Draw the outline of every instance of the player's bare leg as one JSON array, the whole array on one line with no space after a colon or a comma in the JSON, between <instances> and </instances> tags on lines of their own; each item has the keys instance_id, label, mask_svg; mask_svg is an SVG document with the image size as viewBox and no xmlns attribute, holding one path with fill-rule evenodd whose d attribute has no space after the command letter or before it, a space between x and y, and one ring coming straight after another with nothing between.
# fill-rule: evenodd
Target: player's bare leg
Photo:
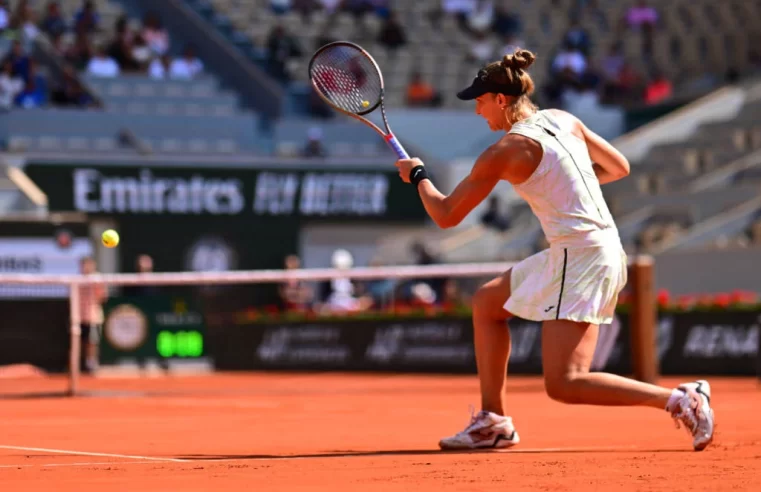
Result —
<instances>
[{"instance_id":1,"label":"player's bare leg","mask_svg":"<svg viewBox=\"0 0 761 492\"><path fill-rule=\"evenodd\" d=\"M572 322L567 320L553 320L542 323L542 355L546 391L551 398L565 403L613 406L648 406L669 411L674 418L684 423L693 436L695 449L701 450L712 441L713 434L713 412L710 406L710 386L704 381L682 385L676 389L670 389L606 373L589 372L596 345L599 327L593 324Z\"/></svg>"},{"instance_id":2,"label":"player's bare leg","mask_svg":"<svg viewBox=\"0 0 761 492\"><path fill-rule=\"evenodd\" d=\"M475 352L482 399L481 410L489 412L493 412L499 415L505 415L505 387L507 367L511 346L510 333L506 323L511 315L502 307L510 295L510 279L511 269L506 273L485 284L477 291L472 300Z\"/></svg>"},{"instance_id":3,"label":"player's bare leg","mask_svg":"<svg viewBox=\"0 0 761 492\"><path fill-rule=\"evenodd\" d=\"M506 374L511 345L510 336L506 321L511 315L502 308L510 294L510 280L511 270L489 282L479 289L472 299L473 310L474 342L482 401L481 411L474 415L464 430L452 436L442 439L439 444L442 449L503 448L517 444L520 440L510 417L506 416L505 391Z\"/></svg>"},{"instance_id":4,"label":"player's bare leg","mask_svg":"<svg viewBox=\"0 0 761 492\"><path fill-rule=\"evenodd\" d=\"M593 324L579 323L566 320L553 320L543 322L542 333L542 356L544 371L545 386L548 394L553 399L567 403L618 406L627 406L642 405L664 409L671 395L672 390L611 374L589 371L596 346L599 327Z\"/></svg>"}]
</instances>

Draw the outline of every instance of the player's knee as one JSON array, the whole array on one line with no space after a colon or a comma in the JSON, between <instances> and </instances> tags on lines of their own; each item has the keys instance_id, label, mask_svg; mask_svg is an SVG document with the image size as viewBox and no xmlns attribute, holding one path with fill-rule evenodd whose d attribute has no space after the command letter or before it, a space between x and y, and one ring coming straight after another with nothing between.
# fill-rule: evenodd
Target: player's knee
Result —
<instances>
[{"instance_id":1,"label":"player's knee","mask_svg":"<svg viewBox=\"0 0 761 492\"><path fill-rule=\"evenodd\" d=\"M477 290L472 298L472 307L474 315L499 320L504 320L509 319L511 315L502 307L507 299L501 299L493 287L487 286L483 286Z\"/></svg>"},{"instance_id":2,"label":"player's knee","mask_svg":"<svg viewBox=\"0 0 761 492\"><path fill-rule=\"evenodd\" d=\"M472 298L472 309L478 313L482 313L487 312L490 307L491 302L490 300L493 296L490 291L491 289L485 286L481 286L475 293Z\"/></svg>"},{"instance_id":3,"label":"player's knee","mask_svg":"<svg viewBox=\"0 0 761 492\"><path fill-rule=\"evenodd\" d=\"M579 403L578 398L578 392L574 391L575 381L575 374L570 372L556 375L545 375L544 380L544 384L547 395L552 399L559 402L570 404Z\"/></svg>"}]
</instances>

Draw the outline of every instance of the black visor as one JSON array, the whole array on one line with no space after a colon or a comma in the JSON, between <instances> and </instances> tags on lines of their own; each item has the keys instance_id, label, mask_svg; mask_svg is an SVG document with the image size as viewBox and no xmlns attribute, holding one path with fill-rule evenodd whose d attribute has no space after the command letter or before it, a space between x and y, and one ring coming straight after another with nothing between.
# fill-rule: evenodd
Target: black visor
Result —
<instances>
[{"instance_id":1,"label":"black visor","mask_svg":"<svg viewBox=\"0 0 761 492\"><path fill-rule=\"evenodd\" d=\"M489 93L502 94L517 97L521 95L520 88L514 88L488 81L488 73L483 68L474 79L470 86L458 92L457 97L461 100L473 100L485 94Z\"/></svg>"}]
</instances>

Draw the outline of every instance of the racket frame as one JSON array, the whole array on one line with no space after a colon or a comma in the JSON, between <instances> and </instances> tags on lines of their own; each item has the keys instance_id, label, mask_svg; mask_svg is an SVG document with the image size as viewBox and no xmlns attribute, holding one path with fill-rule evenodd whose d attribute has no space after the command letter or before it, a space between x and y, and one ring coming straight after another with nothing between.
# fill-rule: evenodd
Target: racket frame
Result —
<instances>
[{"instance_id":1,"label":"racket frame","mask_svg":"<svg viewBox=\"0 0 761 492\"><path fill-rule=\"evenodd\" d=\"M311 85L320 98L327 104L334 109L355 119L369 126L378 133L397 154L400 159L409 159L409 155L396 138L391 130L387 119L384 102L385 85L381 69L370 53L360 46L354 43L346 41L336 41L327 44L319 48L311 57L308 67L308 73ZM345 110L336 105L326 97L318 87L312 76L312 68L315 60L320 53L337 46L344 46L352 48L358 51L370 61L376 70L380 81L380 93L377 102L371 107L358 113ZM385 132L375 124L363 116L375 111L380 106L383 122L387 132Z\"/></svg>"}]
</instances>

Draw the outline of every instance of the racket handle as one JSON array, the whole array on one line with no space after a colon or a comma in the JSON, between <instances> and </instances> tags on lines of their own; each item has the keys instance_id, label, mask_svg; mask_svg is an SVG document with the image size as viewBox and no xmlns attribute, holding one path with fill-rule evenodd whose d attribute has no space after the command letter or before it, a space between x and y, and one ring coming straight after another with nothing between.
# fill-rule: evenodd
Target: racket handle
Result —
<instances>
[{"instance_id":1,"label":"racket handle","mask_svg":"<svg viewBox=\"0 0 761 492\"><path fill-rule=\"evenodd\" d=\"M400 159L409 159L409 155L396 138L393 134L390 134L385 137L386 141L396 153Z\"/></svg>"}]
</instances>

